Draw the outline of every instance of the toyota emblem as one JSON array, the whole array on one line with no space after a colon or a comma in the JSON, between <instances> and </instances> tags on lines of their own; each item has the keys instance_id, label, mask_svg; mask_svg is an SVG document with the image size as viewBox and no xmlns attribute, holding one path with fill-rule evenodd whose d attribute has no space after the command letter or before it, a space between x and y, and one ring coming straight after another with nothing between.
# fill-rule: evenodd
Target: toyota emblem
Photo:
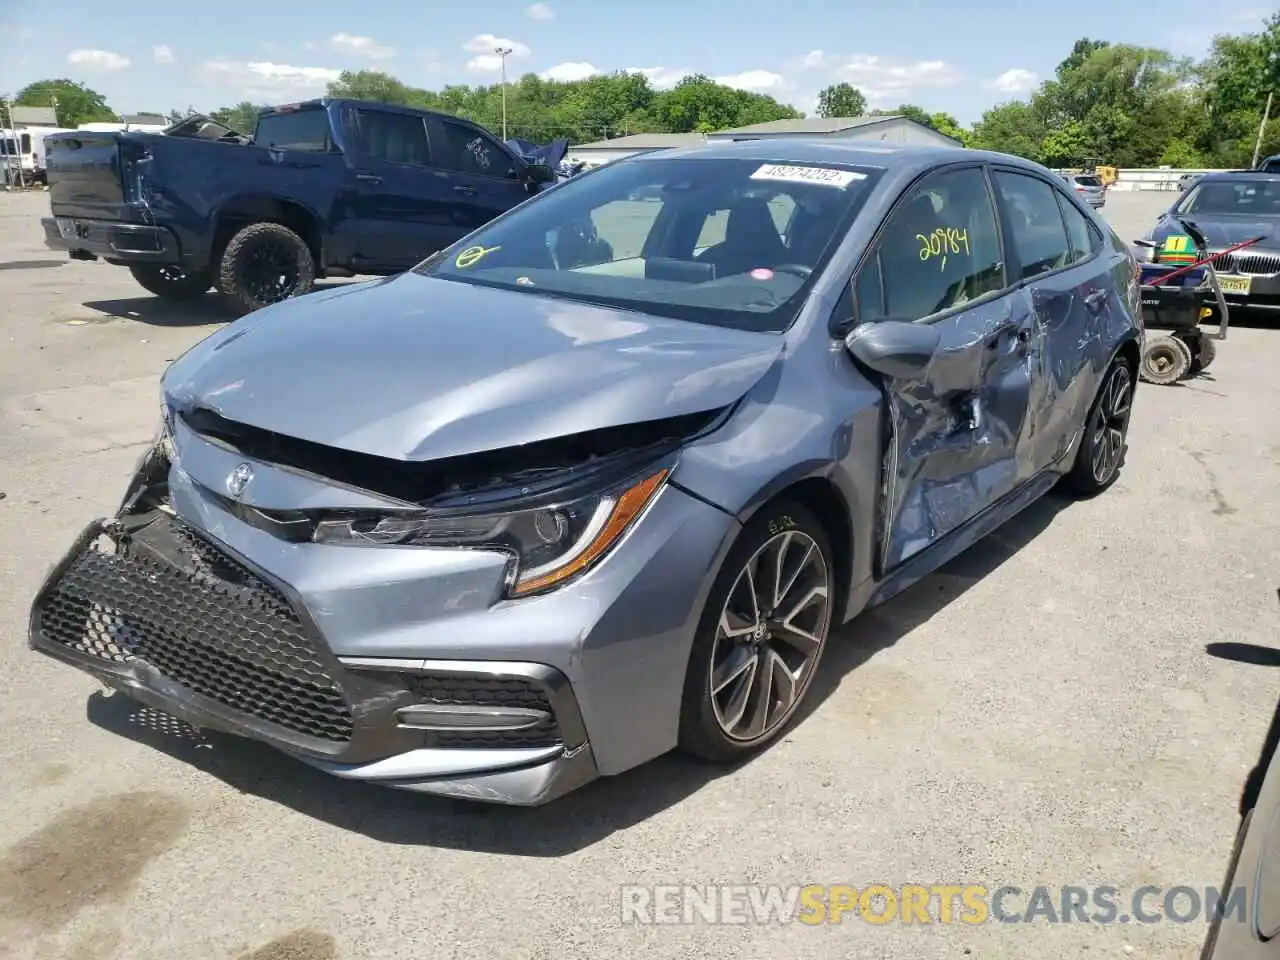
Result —
<instances>
[{"instance_id":1,"label":"toyota emblem","mask_svg":"<svg viewBox=\"0 0 1280 960\"><path fill-rule=\"evenodd\" d=\"M241 463L232 471L227 480L227 487L232 496L236 498L241 497L254 475L251 466L247 463Z\"/></svg>"}]
</instances>

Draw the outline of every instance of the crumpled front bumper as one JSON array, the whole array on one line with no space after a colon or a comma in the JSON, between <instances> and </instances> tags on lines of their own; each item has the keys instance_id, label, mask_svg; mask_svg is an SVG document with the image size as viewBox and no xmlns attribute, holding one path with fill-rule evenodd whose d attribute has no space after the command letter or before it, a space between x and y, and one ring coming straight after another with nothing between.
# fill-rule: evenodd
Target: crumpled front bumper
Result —
<instances>
[{"instance_id":1,"label":"crumpled front bumper","mask_svg":"<svg viewBox=\"0 0 1280 960\"><path fill-rule=\"evenodd\" d=\"M107 686L192 725L265 742L335 776L440 795L518 805L540 805L577 788L599 775L570 682L556 668L534 663L334 657L297 597L248 561L167 512L157 511L140 524L110 518L89 525L47 577L32 606L29 637L31 649L90 674Z\"/></svg>"}]
</instances>

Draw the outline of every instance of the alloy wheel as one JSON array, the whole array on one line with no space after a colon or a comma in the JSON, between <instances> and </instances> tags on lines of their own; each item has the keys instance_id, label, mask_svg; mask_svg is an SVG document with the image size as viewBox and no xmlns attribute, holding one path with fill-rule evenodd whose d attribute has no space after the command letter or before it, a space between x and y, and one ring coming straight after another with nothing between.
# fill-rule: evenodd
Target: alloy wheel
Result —
<instances>
[{"instance_id":1,"label":"alloy wheel","mask_svg":"<svg viewBox=\"0 0 1280 960\"><path fill-rule=\"evenodd\" d=\"M810 684L829 631L831 584L827 561L816 540L799 530L789 530L771 537L748 559L729 591L717 625L710 675L710 697L717 723L726 737L743 744L762 740L788 720Z\"/></svg>"},{"instance_id":2,"label":"alloy wheel","mask_svg":"<svg viewBox=\"0 0 1280 960\"><path fill-rule=\"evenodd\" d=\"M257 302L264 304L270 304L286 299L292 295L299 283L299 271L296 252L283 244L267 241L260 241L247 251L242 268L245 288Z\"/></svg>"},{"instance_id":3,"label":"alloy wheel","mask_svg":"<svg viewBox=\"0 0 1280 960\"><path fill-rule=\"evenodd\" d=\"M1119 363L1114 366L1100 395L1091 426L1092 437L1091 448L1091 468L1094 481L1100 484L1107 483L1119 468L1123 454L1130 416L1132 396L1132 377L1126 365Z\"/></svg>"}]
</instances>

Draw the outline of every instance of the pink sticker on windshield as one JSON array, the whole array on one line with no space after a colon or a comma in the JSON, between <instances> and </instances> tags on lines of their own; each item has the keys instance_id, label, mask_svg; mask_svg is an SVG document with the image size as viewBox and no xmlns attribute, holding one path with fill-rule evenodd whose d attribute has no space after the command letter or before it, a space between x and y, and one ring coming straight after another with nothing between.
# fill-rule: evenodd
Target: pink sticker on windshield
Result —
<instances>
[{"instance_id":1,"label":"pink sticker on windshield","mask_svg":"<svg viewBox=\"0 0 1280 960\"><path fill-rule=\"evenodd\" d=\"M768 280L774 278L774 273L772 270L765 268L758 268L752 270L749 275L754 279L761 280Z\"/></svg>"}]
</instances>

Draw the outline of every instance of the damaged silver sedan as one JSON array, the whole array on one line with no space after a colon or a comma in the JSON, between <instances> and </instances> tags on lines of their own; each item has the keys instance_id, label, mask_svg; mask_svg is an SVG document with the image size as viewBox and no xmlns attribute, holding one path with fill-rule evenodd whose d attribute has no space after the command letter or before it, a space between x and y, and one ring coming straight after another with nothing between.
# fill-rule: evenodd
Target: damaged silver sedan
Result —
<instances>
[{"instance_id":1,"label":"damaged silver sedan","mask_svg":"<svg viewBox=\"0 0 1280 960\"><path fill-rule=\"evenodd\" d=\"M1111 486L1122 467L1142 333L1134 262L1126 246L1048 170L1010 157L958 149L760 141L654 153L606 165L527 202L402 276L325 291L265 308L215 333L171 365L162 381L161 426L116 515L87 527L44 584L31 611L31 646L189 724L259 739L336 776L459 797L533 806L679 747L710 761L736 761L775 740L802 707L834 628L920 579L1061 482L1086 495Z\"/></svg>"}]
</instances>

